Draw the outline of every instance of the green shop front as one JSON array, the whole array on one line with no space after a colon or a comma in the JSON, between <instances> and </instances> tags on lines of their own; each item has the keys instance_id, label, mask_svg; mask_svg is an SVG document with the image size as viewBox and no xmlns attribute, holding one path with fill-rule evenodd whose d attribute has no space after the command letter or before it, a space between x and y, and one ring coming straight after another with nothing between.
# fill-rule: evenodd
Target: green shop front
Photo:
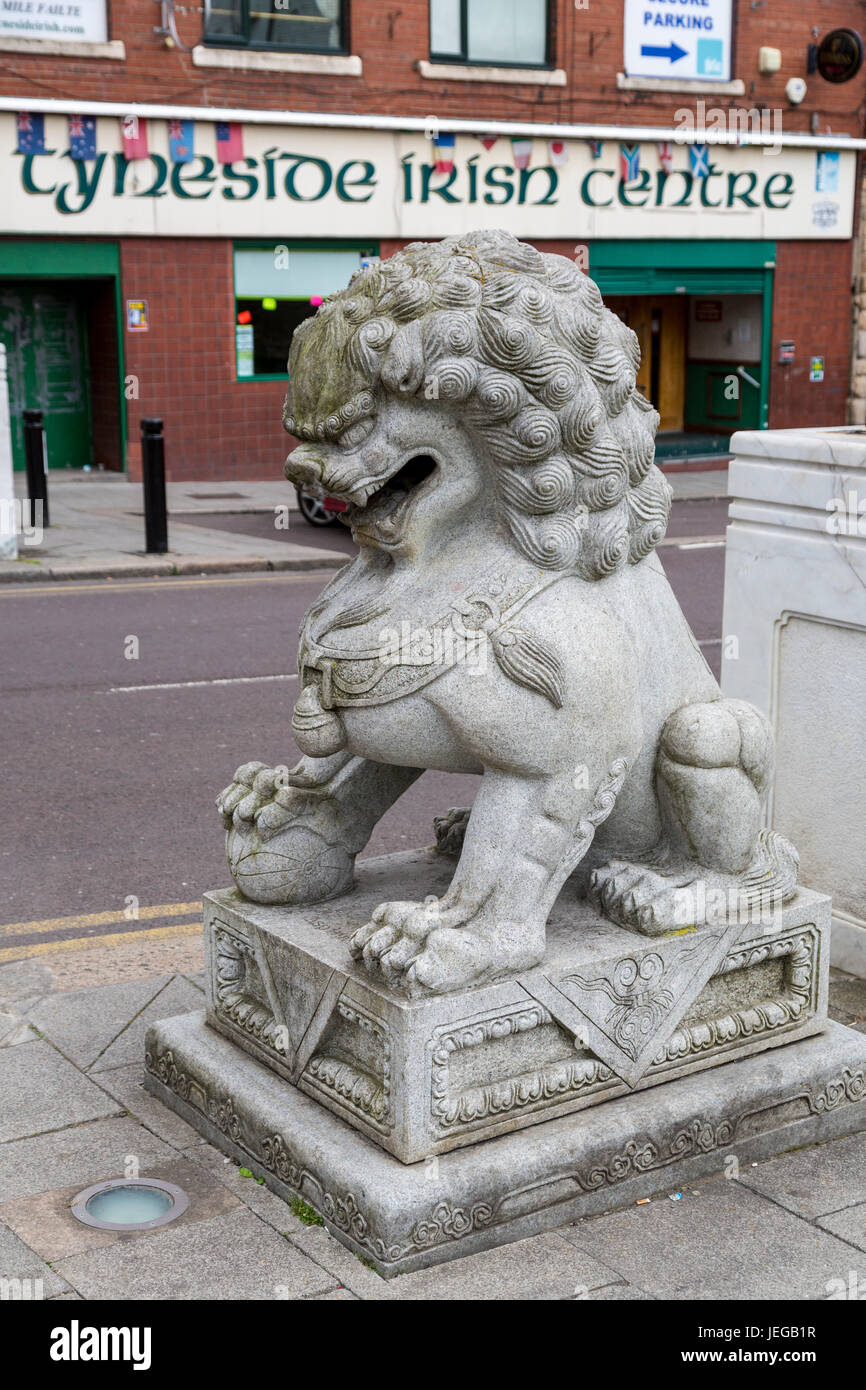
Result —
<instances>
[{"instance_id":1,"label":"green shop front","mask_svg":"<svg viewBox=\"0 0 866 1390\"><path fill-rule=\"evenodd\" d=\"M759 147L717 145L695 160L692 147L624 128L591 140L588 128L546 127L519 156L511 139L527 132L505 125L484 136L457 121L452 160L439 170L423 122L395 117L373 129L348 116L317 125L314 116L236 112L243 131L243 158L220 165L208 109L178 111L195 122L195 158L174 164L164 110L148 115L149 156L126 163L116 113L96 104L97 159L71 160L65 111L45 115L45 152L23 154L17 149L15 116L0 98L0 335L8 352L15 463L23 465L22 409L43 410L50 467L136 469L140 417L163 416L172 477L266 477L286 447L278 422L293 329L358 268L414 240L431 240L487 226L503 228L541 248L573 257L597 282L607 302L636 332L643 352L639 387L661 414L658 450L661 459L725 452L733 430L792 423L776 407L787 349L819 360L808 394L809 418L843 424L850 326L836 307L832 326L806 307L797 319L797 283L791 267L808 261L810 280L845 296L854 223L857 153L813 141L767 153Z\"/></svg>"},{"instance_id":2,"label":"green shop front","mask_svg":"<svg viewBox=\"0 0 866 1390\"><path fill-rule=\"evenodd\" d=\"M589 269L608 305L636 332L642 348L639 388L661 414L656 454L663 460L725 451L732 431L768 427L776 248L774 242L700 242L594 242L589 245Z\"/></svg>"},{"instance_id":3,"label":"green shop front","mask_svg":"<svg viewBox=\"0 0 866 1390\"><path fill-rule=\"evenodd\" d=\"M51 468L86 469L98 464L120 469L125 453L125 427L119 248L115 242L70 242L10 239L0 242L0 340L6 347L14 468L24 467L23 410L29 408L43 411L47 457Z\"/></svg>"}]
</instances>

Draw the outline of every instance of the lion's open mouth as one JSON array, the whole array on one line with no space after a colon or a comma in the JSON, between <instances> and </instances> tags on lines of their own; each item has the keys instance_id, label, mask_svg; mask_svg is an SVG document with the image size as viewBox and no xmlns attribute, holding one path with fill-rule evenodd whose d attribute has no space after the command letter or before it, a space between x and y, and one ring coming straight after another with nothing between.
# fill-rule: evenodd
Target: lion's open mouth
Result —
<instances>
[{"instance_id":1,"label":"lion's open mouth","mask_svg":"<svg viewBox=\"0 0 866 1390\"><path fill-rule=\"evenodd\" d=\"M429 455L416 455L411 458L395 473L370 495L363 507L350 502L344 517L355 531L387 543L399 539L404 521L410 507L435 472L437 467L436 461Z\"/></svg>"}]
</instances>

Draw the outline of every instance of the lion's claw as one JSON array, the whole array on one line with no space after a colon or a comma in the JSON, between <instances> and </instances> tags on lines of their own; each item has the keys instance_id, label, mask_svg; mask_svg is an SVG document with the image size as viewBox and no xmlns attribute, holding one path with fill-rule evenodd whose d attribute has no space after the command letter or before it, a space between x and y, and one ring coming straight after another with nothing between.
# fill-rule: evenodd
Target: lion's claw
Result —
<instances>
[{"instance_id":1,"label":"lion's claw","mask_svg":"<svg viewBox=\"0 0 866 1390\"><path fill-rule=\"evenodd\" d=\"M226 823L230 823L236 807L248 797L256 777L261 771L266 770L266 765L259 761L251 761L238 768L231 783L218 795L216 805Z\"/></svg>"}]
</instances>

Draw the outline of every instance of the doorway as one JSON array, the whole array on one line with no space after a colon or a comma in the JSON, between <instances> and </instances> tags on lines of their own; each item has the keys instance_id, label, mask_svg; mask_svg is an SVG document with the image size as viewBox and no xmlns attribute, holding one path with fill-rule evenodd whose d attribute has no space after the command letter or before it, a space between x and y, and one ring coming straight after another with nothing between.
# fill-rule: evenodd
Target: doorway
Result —
<instances>
[{"instance_id":1,"label":"doorway","mask_svg":"<svg viewBox=\"0 0 866 1390\"><path fill-rule=\"evenodd\" d=\"M48 461L51 468L83 468L93 463L89 352L85 309L80 292L72 285L19 282L0 285L0 340L6 345L14 468L24 468L23 409L42 410Z\"/></svg>"},{"instance_id":2,"label":"doorway","mask_svg":"<svg viewBox=\"0 0 866 1390\"><path fill-rule=\"evenodd\" d=\"M647 295L621 296L606 296L606 304L637 334L641 352L641 364L638 375L637 387L641 394L655 406L660 416L659 433L683 431L685 423L687 306L685 296L671 295L651 296Z\"/></svg>"}]
</instances>

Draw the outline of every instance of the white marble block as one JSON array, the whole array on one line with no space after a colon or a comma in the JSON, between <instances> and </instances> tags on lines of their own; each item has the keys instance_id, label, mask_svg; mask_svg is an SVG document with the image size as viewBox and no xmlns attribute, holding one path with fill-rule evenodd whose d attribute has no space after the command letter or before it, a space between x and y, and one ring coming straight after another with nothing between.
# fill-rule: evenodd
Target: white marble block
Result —
<instances>
[{"instance_id":1,"label":"white marble block","mask_svg":"<svg viewBox=\"0 0 866 1390\"><path fill-rule=\"evenodd\" d=\"M722 679L723 694L752 702L769 715L777 740L777 773L767 806L768 823L795 843L801 856L801 881L833 895L833 963L866 977L866 578L866 429L848 427L738 433L733 438L729 485L732 500L727 538Z\"/></svg>"}]
</instances>

